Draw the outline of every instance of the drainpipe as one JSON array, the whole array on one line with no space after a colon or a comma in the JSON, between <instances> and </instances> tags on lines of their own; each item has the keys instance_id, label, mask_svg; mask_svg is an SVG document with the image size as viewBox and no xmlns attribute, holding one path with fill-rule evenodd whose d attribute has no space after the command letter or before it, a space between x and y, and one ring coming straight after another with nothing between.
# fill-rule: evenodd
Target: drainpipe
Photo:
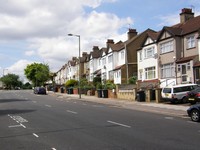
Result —
<instances>
[{"instance_id":1,"label":"drainpipe","mask_svg":"<svg viewBox=\"0 0 200 150\"><path fill-rule=\"evenodd\" d=\"M127 85L128 83L129 76L128 71L129 71L128 68L128 59L127 50L127 46L125 42L125 61L126 67L126 71L127 75L126 73L127 81Z\"/></svg>"}]
</instances>

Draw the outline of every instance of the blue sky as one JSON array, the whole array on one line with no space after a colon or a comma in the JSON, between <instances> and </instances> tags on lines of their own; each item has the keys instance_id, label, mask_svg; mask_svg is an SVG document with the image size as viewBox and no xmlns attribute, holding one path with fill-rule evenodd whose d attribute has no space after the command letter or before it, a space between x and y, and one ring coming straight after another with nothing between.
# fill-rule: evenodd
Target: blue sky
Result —
<instances>
[{"instance_id":1,"label":"blue sky","mask_svg":"<svg viewBox=\"0 0 200 150\"><path fill-rule=\"evenodd\" d=\"M176 1L172 0L72 0L50 0L46 1L36 0L25 0L21 3L15 0L0 0L0 3L5 5L0 5L0 78L3 73L14 73L20 75L20 77L24 78L23 71L27 64L35 62L47 63L52 71L58 71L68 60L74 56L78 56L78 39L75 37L68 37L67 33L79 34L81 37L81 51L91 52L93 46L105 47L107 39L114 39L115 43L120 40L125 41L127 37L126 33L129 28L135 28L139 33L149 28L157 31L161 30L163 26L168 26L179 23L179 14L182 8L193 8L195 16L200 15L200 5L199 0L180 0Z\"/></svg>"}]
</instances>

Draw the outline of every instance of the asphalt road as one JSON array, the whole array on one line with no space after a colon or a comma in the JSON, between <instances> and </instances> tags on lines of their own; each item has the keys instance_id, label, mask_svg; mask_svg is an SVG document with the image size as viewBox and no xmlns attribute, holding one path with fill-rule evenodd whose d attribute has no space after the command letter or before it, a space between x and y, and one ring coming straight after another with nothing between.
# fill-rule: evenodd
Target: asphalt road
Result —
<instances>
[{"instance_id":1,"label":"asphalt road","mask_svg":"<svg viewBox=\"0 0 200 150\"><path fill-rule=\"evenodd\" d=\"M31 92L33 91L0 91L0 150L199 150L200 146L200 123L193 123L187 118L174 117L166 115L127 109L115 107L112 105L101 104L90 102L82 101L70 98L60 96L44 95L36 95Z\"/></svg>"}]
</instances>

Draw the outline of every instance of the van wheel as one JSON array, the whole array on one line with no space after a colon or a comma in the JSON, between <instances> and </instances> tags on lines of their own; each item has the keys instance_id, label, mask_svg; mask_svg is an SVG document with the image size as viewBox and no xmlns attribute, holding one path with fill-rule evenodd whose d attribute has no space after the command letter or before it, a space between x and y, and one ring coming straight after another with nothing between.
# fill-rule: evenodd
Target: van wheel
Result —
<instances>
[{"instance_id":1,"label":"van wheel","mask_svg":"<svg viewBox=\"0 0 200 150\"><path fill-rule=\"evenodd\" d=\"M183 97L181 101L182 103L186 103L187 102L187 98L185 97Z\"/></svg>"}]
</instances>

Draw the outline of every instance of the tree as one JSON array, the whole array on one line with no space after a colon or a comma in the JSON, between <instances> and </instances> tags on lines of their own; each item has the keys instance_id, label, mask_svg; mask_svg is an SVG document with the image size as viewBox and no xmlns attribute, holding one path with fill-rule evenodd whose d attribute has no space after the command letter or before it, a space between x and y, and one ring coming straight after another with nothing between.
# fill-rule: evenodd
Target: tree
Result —
<instances>
[{"instance_id":1,"label":"tree","mask_svg":"<svg viewBox=\"0 0 200 150\"><path fill-rule=\"evenodd\" d=\"M47 64L37 63L32 63L34 64L27 65L27 66L24 70L24 72L27 78L28 79L32 82L34 86L40 86L44 85L44 83L50 79L50 78L49 74L50 76L49 66Z\"/></svg>"},{"instance_id":2,"label":"tree","mask_svg":"<svg viewBox=\"0 0 200 150\"><path fill-rule=\"evenodd\" d=\"M23 89L32 89L32 85L28 82L27 81L24 85L23 83Z\"/></svg>"},{"instance_id":3,"label":"tree","mask_svg":"<svg viewBox=\"0 0 200 150\"><path fill-rule=\"evenodd\" d=\"M19 81L19 76L14 74L9 74L7 75L6 75L2 77L1 77L0 81L1 80L7 89L12 89L13 88L14 89L16 87L21 87L22 83L23 82Z\"/></svg>"}]
</instances>

